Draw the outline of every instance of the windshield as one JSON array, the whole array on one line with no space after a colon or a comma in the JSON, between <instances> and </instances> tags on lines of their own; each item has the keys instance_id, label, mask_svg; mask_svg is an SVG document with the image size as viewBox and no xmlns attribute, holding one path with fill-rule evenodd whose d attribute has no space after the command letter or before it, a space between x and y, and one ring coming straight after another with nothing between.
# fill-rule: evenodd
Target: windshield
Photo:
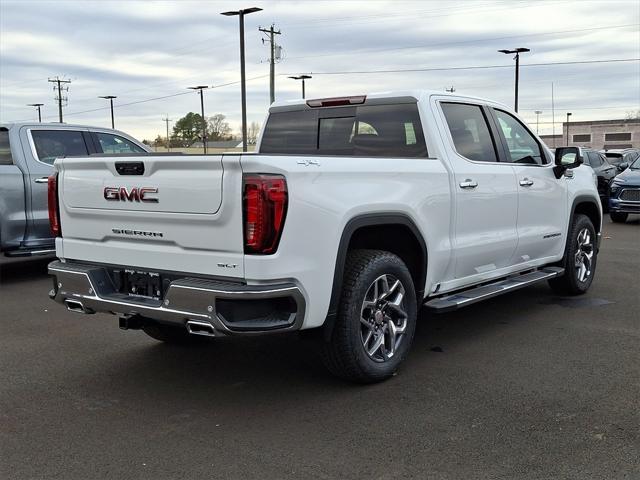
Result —
<instances>
[{"instance_id":1,"label":"windshield","mask_svg":"<svg viewBox=\"0 0 640 480\"><path fill-rule=\"evenodd\" d=\"M638 157L629 167L630 169L635 170L640 170L640 157Z\"/></svg>"}]
</instances>

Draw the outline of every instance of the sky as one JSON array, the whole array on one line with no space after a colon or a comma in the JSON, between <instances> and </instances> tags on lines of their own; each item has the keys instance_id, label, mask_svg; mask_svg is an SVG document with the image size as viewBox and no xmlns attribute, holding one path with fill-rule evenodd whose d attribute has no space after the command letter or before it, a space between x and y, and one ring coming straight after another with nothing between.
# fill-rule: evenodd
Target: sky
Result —
<instances>
[{"instance_id":1,"label":"sky","mask_svg":"<svg viewBox=\"0 0 640 480\"><path fill-rule=\"evenodd\" d=\"M459 94L471 94L513 106L514 58L496 50L527 47L532 51L521 55L519 112L527 122L543 134L552 133L554 117L558 134L567 111L573 121L625 118L626 113L640 110L640 1L541 0L405 1L220 1L0 0L0 122L37 120L37 112L28 103L43 103L43 121L57 121L57 105L49 78L59 77L71 80L64 110L64 122L110 127L108 101L97 97L115 94L115 127L143 140L165 135L165 116L175 121L190 111L200 112L199 96L187 87L198 85L214 86L205 92L205 115L224 114L235 132L239 132L241 119L238 17L225 17L220 12L256 6L264 10L245 17L248 122L263 122L269 105L269 48L258 28L274 26L282 32L275 40L282 48L282 58L276 65L276 101L301 97L301 83L286 77L303 73L314 76L306 82L307 98L420 88L441 91L453 87ZM552 83L556 116L552 117Z\"/></svg>"}]
</instances>

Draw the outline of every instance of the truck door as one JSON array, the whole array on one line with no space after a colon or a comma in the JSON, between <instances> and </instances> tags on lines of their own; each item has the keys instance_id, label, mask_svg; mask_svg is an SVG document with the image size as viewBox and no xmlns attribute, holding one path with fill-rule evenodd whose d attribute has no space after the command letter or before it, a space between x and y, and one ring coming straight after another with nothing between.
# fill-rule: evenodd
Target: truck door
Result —
<instances>
[{"instance_id":1,"label":"truck door","mask_svg":"<svg viewBox=\"0 0 640 480\"><path fill-rule=\"evenodd\" d=\"M523 123L511 114L499 109L492 109L503 148L504 161L512 165L516 173L518 193L518 214L517 218L518 244L514 261L518 264L561 254L565 245L568 208L566 177L555 178L552 162L546 156L539 142Z\"/></svg>"},{"instance_id":2,"label":"truck door","mask_svg":"<svg viewBox=\"0 0 640 480\"><path fill-rule=\"evenodd\" d=\"M22 145L28 171L25 178L28 191L27 230L25 241L26 246L34 246L51 241L51 236L48 217L47 190L48 190L47 179L53 172L53 162L58 157L81 156L88 156L93 147L89 148L90 139L87 132L83 129L64 127L24 127L21 132Z\"/></svg>"},{"instance_id":3,"label":"truck door","mask_svg":"<svg viewBox=\"0 0 640 480\"><path fill-rule=\"evenodd\" d=\"M456 207L455 218L454 249L456 262L455 273L456 279L485 275L499 269L511 266L513 254L517 245L517 192L515 174L511 165L498 163L497 144L489 127L486 107L467 103L442 102L441 106L449 130L452 149L451 159L454 178L455 202Z\"/></svg>"},{"instance_id":4,"label":"truck door","mask_svg":"<svg viewBox=\"0 0 640 480\"><path fill-rule=\"evenodd\" d=\"M0 250L8 250L20 247L25 236L25 196L23 174L20 168L14 163L10 143L10 131L5 128L0 128Z\"/></svg>"}]
</instances>

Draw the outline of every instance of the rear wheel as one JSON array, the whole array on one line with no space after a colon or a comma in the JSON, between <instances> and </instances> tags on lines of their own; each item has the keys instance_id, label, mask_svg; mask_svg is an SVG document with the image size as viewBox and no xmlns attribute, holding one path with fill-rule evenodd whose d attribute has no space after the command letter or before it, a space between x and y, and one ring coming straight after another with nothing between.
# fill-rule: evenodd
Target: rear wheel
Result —
<instances>
[{"instance_id":1,"label":"rear wheel","mask_svg":"<svg viewBox=\"0 0 640 480\"><path fill-rule=\"evenodd\" d=\"M592 283L595 272L597 260L597 238L594 226L591 221L586 215L578 214L574 218L569 231L563 262L565 271L563 276L549 281L551 288L558 293L572 295L584 294Z\"/></svg>"},{"instance_id":2,"label":"rear wheel","mask_svg":"<svg viewBox=\"0 0 640 480\"><path fill-rule=\"evenodd\" d=\"M149 336L156 340L169 344L178 344L182 345L193 344L201 344L211 340L211 338L203 336L189 334L185 327L176 326L157 323L147 323L141 329Z\"/></svg>"},{"instance_id":3,"label":"rear wheel","mask_svg":"<svg viewBox=\"0 0 640 480\"><path fill-rule=\"evenodd\" d=\"M610 217L613 222L618 223L623 223L627 221L628 215L627 213L614 212L610 212Z\"/></svg>"},{"instance_id":4,"label":"rear wheel","mask_svg":"<svg viewBox=\"0 0 640 480\"><path fill-rule=\"evenodd\" d=\"M324 345L324 360L327 367L333 374L345 379L361 383L379 382L392 376L409 351L414 336L417 311L415 290L410 273L400 258L386 251L372 250L355 250L348 253L343 280L343 288L336 321L330 341Z\"/></svg>"}]
</instances>

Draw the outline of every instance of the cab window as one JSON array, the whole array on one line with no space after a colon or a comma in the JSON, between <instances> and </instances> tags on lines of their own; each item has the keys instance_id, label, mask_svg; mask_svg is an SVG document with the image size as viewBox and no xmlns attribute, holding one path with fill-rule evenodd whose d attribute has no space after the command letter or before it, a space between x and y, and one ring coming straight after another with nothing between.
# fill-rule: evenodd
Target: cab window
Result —
<instances>
[{"instance_id":1,"label":"cab window","mask_svg":"<svg viewBox=\"0 0 640 480\"><path fill-rule=\"evenodd\" d=\"M491 162L496 162L497 160L494 144L487 122L481 107L477 105L454 103L442 103L442 109L457 153L466 158L474 161Z\"/></svg>"},{"instance_id":2,"label":"cab window","mask_svg":"<svg viewBox=\"0 0 640 480\"><path fill-rule=\"evenodd\" d=\"M67 130L32 130L31 135L36 150L37 158L40 161L52 165L55 159L59 157L82 156L88 156L88 149L81 131Z\"/></svg>"},{"instance_id":3,"label":"cab window","mask_svg":"<svg viewBox=\"0 0 640 480\"><path fill-rule=\"evenodd\" d=\"M95 132L102 153L111 154L147 153L144 149L130 141L120 136L106 133Z\"/></svg>"},{"instance_id":4,"label":"cab window","mask_svg":"<svg viewBox=\"0 0 640 480\"><path fill-rule=\"evenodd\" d=\"M520 121L511 115L503 111L494 109L499 129L506 144L508 157L507 161L513 163L539 165L546 163L542 154L540 146L533 136Z\"/></svg>"}]
</instances>

